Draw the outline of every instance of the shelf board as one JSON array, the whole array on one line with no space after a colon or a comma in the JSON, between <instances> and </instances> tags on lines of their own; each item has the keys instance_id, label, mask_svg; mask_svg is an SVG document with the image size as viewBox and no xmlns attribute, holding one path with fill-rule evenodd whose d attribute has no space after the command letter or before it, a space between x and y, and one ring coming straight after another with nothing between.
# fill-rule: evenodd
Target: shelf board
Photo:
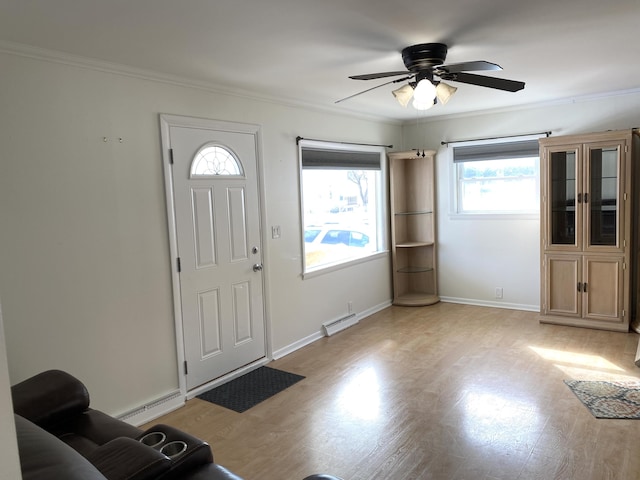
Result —
<instances>
[{"instance_id":1,"label":"shelf board","mask_svg":"<svg viewBox=\"0 0 640 480\"><path fill-rule=\"evenodd\" d=\"M423 306L432 305L439 302L440 298L436 294L422 293L414 293L416 292L399 295L396 299L395 297L393 304L400 306Z\"/></svg>"},{"instance_id":2,"label":"shelf board","mask_svg":"<svg viewBox=\"0 0 640 480\"><path fill-rule=\"evenodd\" d=\"M434 270L433 267L410 266L409 266L405 267L398 268L397 272L402 273L418 273L431 272Z\"/></svg>"},{"instance_id":3,"label":"shelf board","mask_svg":"<svg viewBox=\"0 0 640 480\"><path fill-rule=\"evenodd\" d=\"M434 212L425 210L423 211L415 211L399 212L395 212L394 215L399 216L405 216L420 215L424 215L431 214Z\"/></svg>"},{"instance_id":4,"label":"shelf board","mask_svg":"<svg viewBox=\"0 0 640 480\"><path fill-rule=\"evenodd\" d=\"M397 249L398 248L411 248L418 247L433 246L435 242L431 241L430 242L412 241L404 241L396 244Z\"/></svg>"}]
</instances>

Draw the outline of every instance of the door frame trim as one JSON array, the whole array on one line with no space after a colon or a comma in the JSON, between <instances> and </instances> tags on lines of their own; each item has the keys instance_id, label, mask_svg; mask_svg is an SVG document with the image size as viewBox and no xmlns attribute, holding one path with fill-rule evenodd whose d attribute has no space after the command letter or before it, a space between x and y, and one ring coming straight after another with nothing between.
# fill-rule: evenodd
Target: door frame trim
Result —
<instances>
[{"instance_id":1,"label":"door frame trim","mask_svg":"<svg viewBox=\"0 0 640 480\"><path fill-rule=\"evenodd\" d=\"M170 127L202 128L227 132L250 134L255 138L258 199L262 261L268 271L269 262L267 246L265 204L266 206L264 171L262 161L262 127L257 124L250 124L169 114L159 114L161 145L161 156L164 174L164 184L168 229L171 278L172 284L173 311L176 341L176 369L179 391L184 398L189 399L206 390L268 363L272 358L272 336L270 311L269 276L263 273L263 300L265 333L265 357L208 383L188 391L186 385L186 376L184 372L185 352L180 291L180 277L177 268L178 249L177 242L177 227L174 197L173 172L170 154Z\"/></svg>"}]
</instances>

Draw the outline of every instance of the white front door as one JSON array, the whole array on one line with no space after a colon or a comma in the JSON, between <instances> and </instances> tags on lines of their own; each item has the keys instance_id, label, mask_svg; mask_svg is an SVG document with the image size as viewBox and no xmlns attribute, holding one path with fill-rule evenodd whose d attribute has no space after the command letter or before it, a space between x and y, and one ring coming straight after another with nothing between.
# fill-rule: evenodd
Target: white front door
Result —
<instances>
[{"instance_id":1,"label":"white front door","mask_svg":"<svg viewBox=\"0 0 640 480\"><path fill-rule=\"evenodd\" d=\"M179 271L179 298L186 366L186 389L190 390L265 357L266 353L259 194L257 168L258 127L163 115L163 143L169 147L173 163L170 169Z\"/></svg>"}]
</instances>

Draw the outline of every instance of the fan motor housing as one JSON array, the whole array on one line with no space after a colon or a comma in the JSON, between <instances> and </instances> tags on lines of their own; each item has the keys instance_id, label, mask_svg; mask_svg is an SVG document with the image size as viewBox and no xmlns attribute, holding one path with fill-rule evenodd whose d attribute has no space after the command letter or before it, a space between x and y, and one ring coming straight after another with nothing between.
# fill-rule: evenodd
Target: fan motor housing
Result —
<instances>
[{"instance_id":1,"label":"fan motor housing","mask_svg":"<svg viewBox=\"0 0 640 480\"><path fill-rule=\"evenodd\" d=\"M419 72L422 70L430 69L435 66L442 65L445 61L447 53L447 45L440 43L425 43L407 47L402 50L402 56L405 67L411 72Z\"/></svg>"}]
</instances>

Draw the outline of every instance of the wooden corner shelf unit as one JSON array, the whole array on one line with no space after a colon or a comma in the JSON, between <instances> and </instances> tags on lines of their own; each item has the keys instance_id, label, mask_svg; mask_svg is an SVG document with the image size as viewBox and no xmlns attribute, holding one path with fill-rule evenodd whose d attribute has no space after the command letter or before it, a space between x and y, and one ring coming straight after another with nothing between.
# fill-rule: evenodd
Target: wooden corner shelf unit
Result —
<instances>
[{"instance_id":1,"label":"wooden corner shelf unit","mask_svg":"<svg viewBox=\"0 0 640 480\"><path fill-rule=\"evenodd\" d=\"M426 151L418 156L414 151L389 154L391 230L394 305L411 306L422 306L438 303L437 282L435 228L435 151Z\"/></svg>"}]
</instances>

